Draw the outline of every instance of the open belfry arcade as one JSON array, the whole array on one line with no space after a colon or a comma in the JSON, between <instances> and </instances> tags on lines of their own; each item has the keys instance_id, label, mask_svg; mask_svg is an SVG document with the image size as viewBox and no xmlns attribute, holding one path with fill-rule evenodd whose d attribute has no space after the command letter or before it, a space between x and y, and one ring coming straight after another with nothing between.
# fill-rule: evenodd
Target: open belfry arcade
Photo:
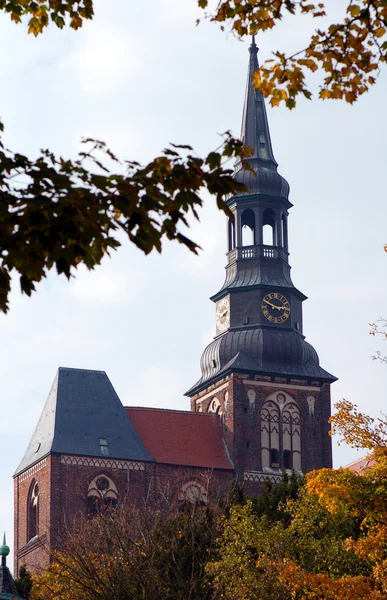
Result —
<instances>
[{"instance_id":1,"label":"open belfry arcade","mask_svg":"<svg viewBox=\"0 0 387 600\"><path fill-rule=\"evenodd\" d=\"M241 138L253 150L247 171L239 161L235 166L235 178L246 185L246 191L227 200L232 214L227 227L228 246L225 283L210 299L215 303L216 335L201 356L201 377L186 393L191 403L191 411L131 407L123 406L105 372L67 368L59 368L29 445L14 475L15 497L15 530L14 534L15 574L23 563L33 572L48 565L49 553L57 547L61 525L79 514L86 516L120 503L158 502L167 493L178 502L205 502L226 492L236 477L250 496L258 494L266 478L279 482L282 469L304 473L313 469L332 466L331 440L329 436L330 386L337 379L321 367L316 351L305 339L303 331L302 304L306 297L292 282L289 261L289 184L278 172L272 146L264 99L252 85L252 74L258 67L258 50L254 40L250 46L246 94L243 110Z\"/></svg>"}]
</instances>

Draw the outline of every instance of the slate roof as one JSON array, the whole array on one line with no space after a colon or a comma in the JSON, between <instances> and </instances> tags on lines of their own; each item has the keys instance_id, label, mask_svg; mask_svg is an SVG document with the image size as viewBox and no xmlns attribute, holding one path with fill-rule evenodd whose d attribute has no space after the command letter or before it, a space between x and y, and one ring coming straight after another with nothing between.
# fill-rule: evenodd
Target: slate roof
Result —
<instances>
[{"instance_id":1,"label":"slate roof","mask_svg":"<svg viewBox=\"0 0 387 600\"><path fill-rule=\"evenodd\" d=\"M8 567L7 567L5 563L0 565L0 600L15 600L19 599L22 600L17 591L16 586Z\"/></svg>"},{"instance_id":2,"label":"slate roof","mask_svg":"<svg viewBox=\"0 0 387 600\"><path fill-rule=\"evenodd\" d=\"M290 187L288 183L277 171L277 163L274 157L264 99L260 91L253 87L253 72L258 70L258 50L253 35L253 41L249 49L250 56L241 131L241 139L245 145L253 148L253 155L245 160L254 171L244 170L242 161L237 160L235 166L235 179L247 186L247 191L239 192L237 196L247 196L253 194L263 194L288 199Z\"/></svg>"},{"instance_id":3,"label":"slate roof","mask_svg":"<svg viewBox=\"0 0 387 600\"><path fill-rule=\"evenodd\" d=\"M39 421L24 456L15 473L15 477L50 453L69 454L96 457L104 456L117 459L139 461L153 461L152 457L146 449L127 415L119 398L105 372L61 367L58 371L49 394ZM106 440L106 445L101 446L100 439Z\"/></svg>"},{"instance_id":4,"label":"slate roof","mask_svg":"<svg viewBox=\"0 0 387 600\"><path fill-rule=\"evenodd\" d=\"M125 409L149 453L153 456L156 462L165 464L223 469L234 469L228 456L223 438L222 426L217 415L212 413L197 413L193 412L137 407L126 407Z\"/></svg>"},{"instance_id":5,"label":"slate roof","mask_svg":"<svg viewBox=\"0 0 387 600\"><path fill-rule=\"evenodd\" d=\"M333 382L337 378L319 366L319 358L314 348L296 331L287 329L275 330L268 327L257 327L246 329L230 329L223 334L215 338L205 349L202 355L201 362L202 377L184 394L190 396L206 386L208 382L223 375L227 372L240 370L265 375L273 375L311 379Z\"/></svg>"}]
</instances>

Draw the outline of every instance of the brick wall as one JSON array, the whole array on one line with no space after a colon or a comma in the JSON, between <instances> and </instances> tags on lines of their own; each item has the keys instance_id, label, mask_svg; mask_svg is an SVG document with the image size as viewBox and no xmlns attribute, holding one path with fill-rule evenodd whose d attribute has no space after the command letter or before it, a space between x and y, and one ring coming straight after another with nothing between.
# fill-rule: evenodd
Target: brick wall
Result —
<instances>
[{"instance_id":1,"label":"brick wall","mask_svg":"<svg viewBox=\"0 0 387 600\"><path fill-rule=\"evenodd\" d=\"M224 431L224 438L230 455L240 480L245 480L245 471L262 471L261 451L260 410L270 394L284 392L290 396L299 409L301 420L301 443L302 469L304 473L314 469L332 466L332 456L331 439L328 433L330 428L328 422L331 413L330 398L330 385L315 381L258 376L245 374L231 374L191 398L191 410L205 412L211 409L211 405L215 399L220 402ZM250 482L246 486L251 492L260 493L261 482ZM249 390L253 392L253 401L248 395Z\"/></svg>"}]
</instances>

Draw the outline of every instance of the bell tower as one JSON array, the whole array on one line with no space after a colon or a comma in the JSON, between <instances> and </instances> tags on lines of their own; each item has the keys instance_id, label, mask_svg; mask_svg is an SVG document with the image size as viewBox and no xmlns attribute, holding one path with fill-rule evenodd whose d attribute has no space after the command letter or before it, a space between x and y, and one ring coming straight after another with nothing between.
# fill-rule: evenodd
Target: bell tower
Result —
<instances>
[{"instance_id":1,"label":"bell tower","mask_svg":"<svg viewBox=\"0 0 387 600\"><path fill-rule=\"evenodd\" d=\"M317 353L305 339L303 332L302 303L307 297L293 285L290 272L288 242L288 214L292 205L289 199L289 184L278 172L272 146L264 99L262 95L252 84L252 73L258 69L258 49L253 38L249 51L249 63L246 93L243 111L241 137L245 145L254 149L248 161L251 170L244 169L240 160L235 163L235 178L245 185L245 191L227 200L232 213L227 226L228 249L225 282L219 291L210 298L215 304L216 336L204 351L201 360L202 378L186 393L191 399L191 411L216 411L223 422L226 444L238 476L252 493L256 492L266 477L278 480L282 469L303 472L332 465L331 441L329 436L330 384L337 379L321 367Z\"/></svg>"}]
</instances>

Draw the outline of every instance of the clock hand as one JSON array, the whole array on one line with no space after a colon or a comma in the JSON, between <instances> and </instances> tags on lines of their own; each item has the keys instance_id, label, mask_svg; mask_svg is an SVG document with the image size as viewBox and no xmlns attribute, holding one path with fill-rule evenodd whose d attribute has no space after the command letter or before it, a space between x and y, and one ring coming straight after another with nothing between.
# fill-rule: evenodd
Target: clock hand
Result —
<instances>
[{"instance_id":1,"label":"clock hand","mask_svg":"<svg viewBox=\"0 0 387 600\"><path fill-rule=\"evenodd\" d=\"M287 308L286 306L282 305L276 305L272 303L265 300L263 301L274 309L279 310L286 310Z\"/></svg>"},{"instance_id":2,"label":"clock hand","mask_svg":"<svg viewBox=\"0 0 387 600\"><path fill-rule=\"evenodd\" d=\"M283 308L265 300L263 301L274 309L281 310L281 308Z\"/></svg>"}]
</instances>

